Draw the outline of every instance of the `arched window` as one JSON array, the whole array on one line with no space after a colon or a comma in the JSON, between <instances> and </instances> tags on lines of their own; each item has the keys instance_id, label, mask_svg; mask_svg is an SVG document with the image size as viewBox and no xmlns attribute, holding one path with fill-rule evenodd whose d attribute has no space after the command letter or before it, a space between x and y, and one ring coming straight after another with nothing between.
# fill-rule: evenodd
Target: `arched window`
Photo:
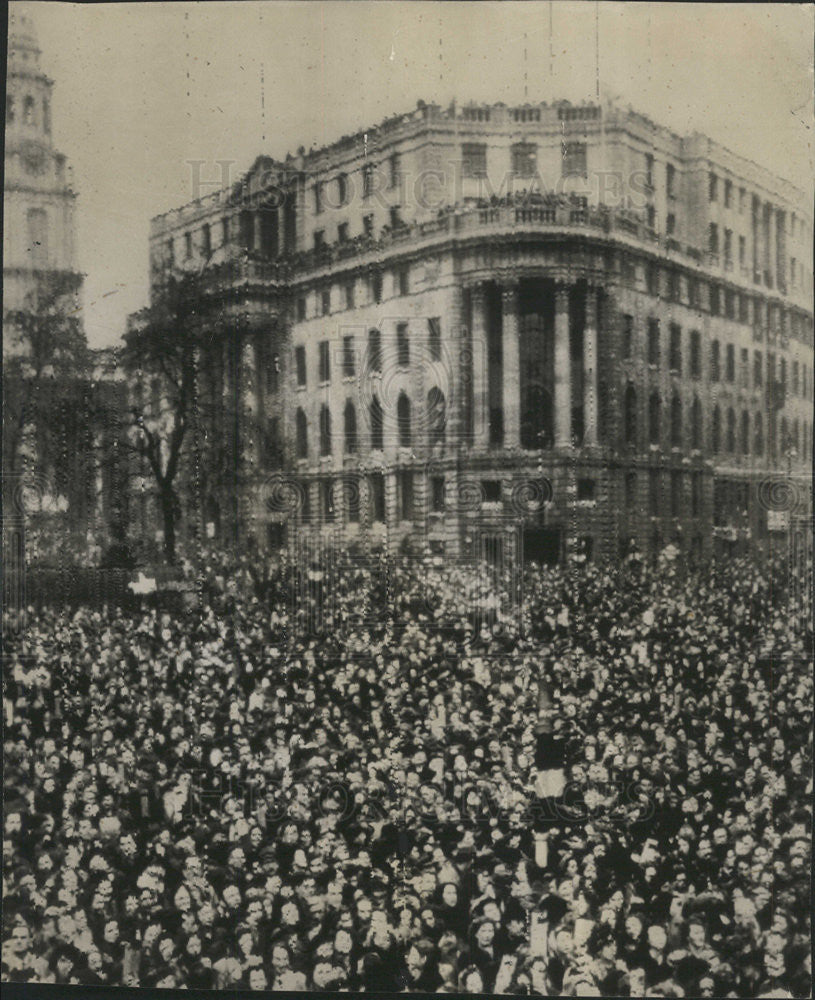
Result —
<instances>
[{"instance_id":1,"label":"arched window","mask_svg":"<svg viewBox=\"0 0 815 1000\"><path fill-rule=\"evenodd\" d=\"M383 412L381 404L375 395L370 405L371 450L383 450Z\"/></svg>"},{"instance_id":2,"label":"arched window","mask_svg":"<svg viewBox=\"0 0 815 1000\"><path fill-rule=\"evenodd\" d=\"M671 407L671 443L672 447L682 447L682 403L679 395L675 393L672 398Z\"/></svg>"},{"instance_id":3,"label":"arched window","mask_svg":"<svg viewBox=\"0 0 815 1000\"><path fill-rule=\"evenodd\" d=\"M626 390L624 400L624 424L625 442L629 445L636 446L637 442L637 405L636 392L633 385L629 384Z\"/></svg>"},{"instance_id":4,"label":"arched window","mask_svg":"<svg viewBox=\"0 0 815 1000\"><path fill-rule=\"evenodd\" d=\"M702 413L701 404L698 396L695 396L692 404L691 419L691 444L693 449L700 449L702 444Z\"/></svg>"},{"instance_id":5,"label":"arched window","mask_svg":"<svg viewBox=\"0 0 815 1000\"><path fill-rule=\"evenodd\" d=\"M764 446L763 423L761 414L756 414L754 417L754 452L758 457L764 454Z\"/></svg>"},{"instance_id":6,"label":"arched window","mask_svg":"<svg viewBox=\"0 0 815 1000\"><path fill-rule=\"evenodd\" d=\"M369 330L368 339L368 367L370 372L377 373L381 373L382 369L381 335L378 329L373 328Z\"/></svg>"},{"instance_id":7,"label":"arched window","mask_svg":"<svg viewBox=\"0 0 815 1000\"><path fill-rule=\"evenodd\" d=\"M397 403L397 418L399 443L401 447L409 447L411 443L411 407L409 398L403 390L399 396Z\"/></svg>"},{"instance_id":8,"label":"arched window","mask_svg":"<svg viewBox=\"0 0 815 1000\"><path fill-rule=\"evenodd\" d=\"M719 407L717 406L713 409L711 432L711 451L715 454L719 453L721 449L721 415Z\"/></svg>"},{"instance_id":9,"label":"arched window","mask_svg":"<svg viewBox=\"0 0 815 1000\"><path fill-rule=\"evenodd\" d=\"M438 387L432 387L427 395L427 401L429 436L429 442L431 446L444 442L445 438L446 414L446 402L444 394Z\"/></svg>"},{"instance_id":10,"label":"arched window","mask_svg":"<svg viewBox=\"0 0 815 1000\"><path fill-rule=\"evenodd\" d=\"M347 400L344 411L344 434L345 452L351 454L356 453L358 448L357 425L355 406L351 400Z\"/></svg>"},{"instance_id":11,"label":"arched window","mask_svg":"<svg viewBox=\"0 0 815 1000\"><path fill-rule=\"evenodd\" d=\"M736 427L735 414L733 408L728 408L727 415L726 449L729 454L733 454L736 449Z\"/></svg>"},{"instance_id":12,"label":"arched window","mask_svg":"<svg viewBox=\"0 0 815 1000\"><path fill-rule=\"evenodd\" d=\"M750 451L750 438L749 415L747 411L743 411L741 417L741 443L740 450L742 454L749 455Z\"/></svg>"},{"instance_id":13,"label":"arched window","mask_svg":"<svg viewBox=\"0 0 815 1000\"><path fill-rule=\"evenodd\" d=\"M298 459L303 459L308 457L308 429L306 416L302 408L298 408L295 419L296 429L296 450Z\"/></svg>"},{"instance_id":14,"label":"arched window","mask_svg":"<svg viewBox=\"0 0 815 1000\"><path fill-rule=\"evenodd\" d=\"M33 97L27 96L24 101L24 123L29 126L34 124L35 110L35 102Z\"/></svg>"},{"instance_id":15,"label":"arched window","mask_svg":"<svg viewBox=\"0 0 815 1000\"><path fill-rule=\"evenodd\" d=\"M661 426L661 401L658 392L653 392L649 399L649 440L652 445L658 445L660 442Z\"/></svg>"},{"instance_id":16,"label":"arched window","mask_svg":"<svg viewBox=\"0 0 815 1000\"><path fill-rule=\"evenodd\" d=\"M331 416L329 407L323 403L320 410L319 419L320 453L322 457L331 455Z\"/></svg>"}]
</instances>

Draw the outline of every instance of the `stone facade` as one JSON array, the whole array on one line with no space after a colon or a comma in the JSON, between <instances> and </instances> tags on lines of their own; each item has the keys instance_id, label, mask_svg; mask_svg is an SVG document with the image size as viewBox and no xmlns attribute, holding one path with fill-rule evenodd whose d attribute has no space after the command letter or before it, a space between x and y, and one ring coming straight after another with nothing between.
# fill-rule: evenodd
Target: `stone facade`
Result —
<instances>
[{"instance_id":1,"label":"stone facade","mask_svg":"<svg viewBox=\"0 0 815 1000\"><path fill-rule=\"evenodd\" d=\"M331 146L277 162L261 157L241 182L152 221L150 254L156 279L170 267L200 270L213 330L201 361L202 392L221 404L207 408L214 438L227 439L231 476L220 476L200 501L211 532L225 532L226 511L241 511L257 544L280 545L291 533L359 537L398 546L404 537L461 557L508 545L538 559L615 559L632 545L655 555L670 543L699 559L720 548L769 545L787 522L767 497L780 479L795 493L798 513L811 510L808 482L812 444L813 361L811 215L800 191L699 135L680 137L628 109L558 105L437 107L425 105Z\"/></svg>"}]
</instances>

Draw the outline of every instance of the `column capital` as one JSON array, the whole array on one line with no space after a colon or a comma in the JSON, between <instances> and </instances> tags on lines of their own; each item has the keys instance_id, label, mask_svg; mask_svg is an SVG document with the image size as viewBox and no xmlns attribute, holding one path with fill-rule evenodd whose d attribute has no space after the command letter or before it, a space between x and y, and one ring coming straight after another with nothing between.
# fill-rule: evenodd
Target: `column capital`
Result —
<instances>
[{"instance_id":1,"label":"column capital","mask_svg":"<svg viewBox=\"0 0 815 1000\"><path fill-rule=\"evenodd\" d=\"M568 311L569 297L569 293L571 285L565 282L555 282L555 308L556 312L564 312Z\"/></svg>"},{"instance_id":2,"label":"column capital","mask_svg":"<svg viewBox=\"0 0 815 1000\"><path fill-rule=\"evenodd\" d=\"M473 302L483 303L486 295L485 283L482 281L475 282L468 286L471 296Z\"/></svg>"},{"instance_id":3,"label":"column capital","mask_svg":"<svg viewBox=\"0 0 815 1000\"><path fill-rule=\"evenodd\" d=\"M518 306L519 286L520 282L516 279L512 279L501 284L501 292L502 304L504 311L517 311Z\"/></svg>"}]
</instances>

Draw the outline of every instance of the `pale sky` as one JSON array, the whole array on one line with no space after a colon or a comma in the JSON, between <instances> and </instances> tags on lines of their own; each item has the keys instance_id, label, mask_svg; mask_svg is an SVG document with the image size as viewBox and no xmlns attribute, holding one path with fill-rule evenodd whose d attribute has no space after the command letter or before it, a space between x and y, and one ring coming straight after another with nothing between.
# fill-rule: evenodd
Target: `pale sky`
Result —
<instances>
[{"instance_id":1,"label":"pale sky","mask_svg":"<svg viewBox=\"0 0 815 1000\"><path fill-rule=\"evenodd\" d=\"M122 334L127 314L147 303L148 222L152 216L192 200L189 160L205 160L204 178L216 178L218 160L234 160L234 178L261 153L281 158L301 146L320 145L425 101L529 102L592 99L600 91L682 133L696 129L797 184L806 192L805 210L810 210L813 172L813 6L793 4L701 4L585 2L465 3L381 2L258 2L237 3L29 3L38 29L44 69L55 81L53 128L55 142L71 161L78 193L78 265L85 274L85 324L91 346L112 345Z\"/></svg>"}]
</instances>

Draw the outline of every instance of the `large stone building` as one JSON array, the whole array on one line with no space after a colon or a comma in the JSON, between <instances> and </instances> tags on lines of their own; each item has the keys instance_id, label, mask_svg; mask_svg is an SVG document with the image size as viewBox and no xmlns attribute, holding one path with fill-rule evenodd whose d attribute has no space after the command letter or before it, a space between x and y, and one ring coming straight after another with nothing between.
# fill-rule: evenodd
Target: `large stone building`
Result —
<instances>
[{"instance_id":1,"label":"large stone building","mask_svg":"<svg viewBox=\"0 0 815 1000\"><path fill-rule=\"evenodd\" d=\"M320 532L400 543L405 536L456 557L523 548L527 558L558 560L578 551L588 558L613 559L632 545L655 554L671 543L696 559L718 549L768 544L790 524L776 479L796 491L799 513L808 511L813 399L812 222L806 196L786 182L699 134L680 136L629 109L562 103L519 106L425 106L322 148L275 161L262 156L238 183L152 220L150 255L155 283L171 269L193 270L204 287L199 365L204 478L199 517L213 535L236 523L261 546Z\"/></svg>"}]
</instances>

